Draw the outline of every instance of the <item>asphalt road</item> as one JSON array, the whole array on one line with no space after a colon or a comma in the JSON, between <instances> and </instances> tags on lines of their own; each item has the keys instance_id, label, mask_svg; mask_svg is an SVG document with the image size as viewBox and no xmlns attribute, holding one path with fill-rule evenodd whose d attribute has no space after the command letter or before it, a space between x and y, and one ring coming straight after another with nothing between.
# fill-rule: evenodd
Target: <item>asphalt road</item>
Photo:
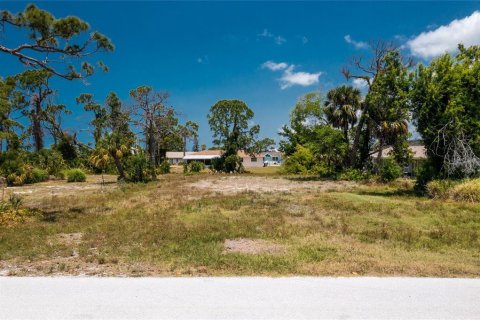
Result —
<instances>
[{"instance_id":1,"label":"asphalt road","mask_svg":"<svg viewBox=\"0 0 480 320\"><path fill-rule=\"evenodd\" d=\"M193 319L359 319L480 319L480 279L393 278L315 278L311 277L273 278L254 277L250 278L69 278L28 278L0 277L0 319Z\"/></svg>"}]
</instances>

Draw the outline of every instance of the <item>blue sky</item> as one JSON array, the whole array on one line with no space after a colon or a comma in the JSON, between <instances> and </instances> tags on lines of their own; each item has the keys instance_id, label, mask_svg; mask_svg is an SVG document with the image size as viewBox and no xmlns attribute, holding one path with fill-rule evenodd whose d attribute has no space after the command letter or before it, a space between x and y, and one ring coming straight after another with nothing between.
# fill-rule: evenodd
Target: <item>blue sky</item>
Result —
<instances>
[{"instance_id":1,"label":"blue sky","mask_svg":"<svg viewBox=\"0 0 480 320\"><path fill-rule=\"evenodd\" d=\"M63 123L78 132L83 140L91 139L86 131L91 117L75 104L75 97L84 92L93 93L98 101L103 102L109 91L114 91L128 104L128 91L140 85L150 85L159 90L166 90L171 93L170 104L181 113L181 121L189 119L200 123L200 142L211 146L211 136L206 119L209 108L219 99L242 99L255 113L255 122L261 125L261 137L272 137L278 141L277 131L288 119L289 112L299 97L308 92L315 91L325 92L335 86L347 83L339 71L353 55L368 55L367 41L377 39L394 40L403 47L406 54L413 54L418 60L427 63L433 57L455 46L452 42L480 43L480 3L474 2L313 2L304 3L284 2L195 2L191 3L181 2L41 2L36 4L57 16L76 15L89 22L92 28L110 36L116 47L115 52L99 57L111 68L108 74L96 74L88 80L88 85L78 81L55 80L53 84L58 91L56 102L66 104L74 112ZM0 54L0 77L23 71L23 67L12 57ZM26 2L2 2L1 8L16 12L24 8ZM3 34L0 41L8 41L16 34Z\"/></svg>"}]
</instances>

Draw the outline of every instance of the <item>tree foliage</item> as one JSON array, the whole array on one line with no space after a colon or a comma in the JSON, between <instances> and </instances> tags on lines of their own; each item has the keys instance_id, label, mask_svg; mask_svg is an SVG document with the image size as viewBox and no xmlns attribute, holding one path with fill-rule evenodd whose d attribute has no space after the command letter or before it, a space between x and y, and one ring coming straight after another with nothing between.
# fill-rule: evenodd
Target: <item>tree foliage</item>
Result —
<instances>
[{"instance_id":1,"label":"tree foliage","mask_svg":"<svg viewBox=\"0 0 480 320\"><path fill-rule=\"evenodd\" d=\"M447 54L433 60L429 66L420 65L415 73L411 100L413 116L419 132L424 140L429 158L436 176L448 176L460 178L477 174L480 168L480 162L478 158L480 151L480 47L474 46L466 48L460 44L459 53L455 56Z\"/></svg>"},{"instance_id":2,"label":"tree foliage","mask_svg":"<svg viewBox=\"0 0 480 320\"><path fill-rule=\"evenodd\" d=\"M0 11L0 26L4 32L9 32L10 28L26 33L26 39L15 37L19 43L10 47L0 44L0 51L15 57L23 64L31 68L42 69L66 79L84 78L94 73L95 67L85 59L97 52L108 52L113 51L114 47L111 41L104 35L96 31L87 34L90 29L89 24L77 17L69 16L62 18L56 18L49 12L41 9L31 3L21 12L15 14L5 10ZM64 62L64 68L60 69L55 65L59 61ZM106 70L106 66L102 62L98 62L99 67Z\"/></svg>"}]
</instances>

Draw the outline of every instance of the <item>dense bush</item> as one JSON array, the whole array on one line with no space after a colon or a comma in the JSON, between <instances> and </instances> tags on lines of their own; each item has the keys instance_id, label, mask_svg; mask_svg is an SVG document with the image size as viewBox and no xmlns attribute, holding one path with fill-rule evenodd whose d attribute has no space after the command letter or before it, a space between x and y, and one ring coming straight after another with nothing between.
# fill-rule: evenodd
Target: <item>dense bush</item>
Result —
<instances>
[{"instance_id":1,"label":"dense bush","mask_svg":"<svg viewBox=\"0 0 480 320\"><path fill-rule=\"evenodd\" d=\"M224 156L217 158L212 159L212 167L211 165L212 170L217 172L238 173L244 172L244 168L240 157L235 154L228 156Z\"/></svg>"},{"instance_id":2,"label":"dense bush","mask_svg":"<svg viewBox=\"0 0 480 320\"><path fill-rule=\"evenodd\" d=\"M389 182L394 180L398 178L402 175L402 168L392 159L385 159L381 165L379 172L379 177L382 182Z\"/></svg>"},{"instance_id":3,"label":"dense bush","mask_svg":"<svg viewBox=\"0 0 480 320\"><path fill-rule=\"evenodd\" d=\"M69 136L65 135L58 143L56 147L55 147L58 152L59 152L66 163L70 166L79 165L78 161L76 161L78 156L77 149L74 143L73 142L73 138Z\"/></svg>"},{"instance_id":4,"label":"dense bush","mask_svg":"<svg viewBox=\"0 0 480 320\"><path fill-rule=\"evenodd\" d=\"M80 169L76 168L74 169L70 169L65 171L65 175L67 180L67 182L85 182L86 180L86 174Z\"/></svg>"},{"instance_id":5,"label":"dense bush","mask_svg":"<svg viewBox=\"0 0 480 320\"><path fill-rule=\"evenodd\" d=\"M451 188L449 193L451 198L458 201L476 202L480 202L480 179L474 179L472 180L468 180L461 183L455 185Z\"/></svg>"},{"instance_id":6,"label":"dense bush","mask_svg":"<svg viewBox=\"0 0 480 320\"><path fill-rule=\"evenodd\" d=\"M291 156L287 157L282 168L282 171L287 174L307 174L311 173L314 166L314 158L312 152L307 148L297 144L295 151Z\"/></svg>"},{"instance_id":7,"label":"dense bush","mask_svg":"<svg viewBox=\"0 0 480 320\"><path fill-rule=\"evenodd\" d=\"M433 180L427 183L426 186L426 192L429 197L437 199L446 199L450 198L450 192L452 188L456 185L460 183L460 181L454 181L445 179L443 180Z\"/></svg>"},{"instance_id":8,"label":"dense bush","mask_svg":"<svg viewBox=\"0 0 480 320\"><path fill-rule=\"evenodd\" d=\"M185 163L183 165L183 172L186 174L194 173L198 173L205 169L205 164L202 162L197 161L193 161L187 164L188 163Z\"/></svg>"},{"instance_id":9,"label":"dense bush","mask_svg":"<svg viewBox=\"0 0 480 320\"><path fill-rule=\"evenodd\" d=\"M17 151L8 151L0 154L0 175L5 176L8 185L20 186L26 183L33 183L45 181L47 180L49 175L47 171L42 168L37 168L33 163L37 163L31 157L32 155L25 152ZM36 158L39 154L34 154Z\"/></svg>"},{"instance_id":10,"label":"dense bush","mask_svg":"<svg viewBox=\"0 0 480 320\"><path fill-rule=\"evenodd\" d=\"M59 177L61 171L66 168L66 164L62 157L62 155L59 151L50 149L43 149L38 152L30 154L29 161L36 167L43 169L47 171L48 175L52 175L58 177Z\"/></svg>"},{"instance_id":11,"label":"dense bush","mask_svg":"<svg viewBox=\"0 0 480 320\"><path fill-rule=\"evenodd\" d=\"M158 168L158 173L161 174L166 174L170 173L171 166L168 160L165 160L161 162Z\"/></svg>"},{"instance_id":12,"label":"dense bush","mask_svg":"<svg viewBox=\"0 0 480 320\"><path fill-rule=\"evenodd\" d=\"M205 167L204 163L198 161L194 161L189 164L189 171L195 173L201 172Z\"/></svg>"},{"instance_id":13,"label":"dense bush","mask_svg":"<svg viewBox=\"0 0 480 320\"><path fill-rule=\"evenodd\" d=\"M151 181L152 173L153 168L151 166L148 160L144 154L137 154L129 156L125 160L125 171L126 179L131 182L146 182Z\"/></svg>"},{"instance_id":14,"label":"dense bush","mask_svg":"<svg viewBox=\"0 0 480 320\"><path fill-rule=\"evenodd\" d=\"M428 193L427 186L428 183L434 179L436 175L436 171L433 166L431 162L428 160L424 162L423 162L416 176L416 180L415 189L416 192L421 194Z\"/></svg>"},{"instance_id":15,"label":"dense bush","mask_svg":"<svg viewBox=\"0 0 480 320\"><path fill-rule=\"evenodd\" d=\"M427 193L430 197L437 199L450 199L459 201L476 202L480 202L480 179L464 180L465 181L457 180L434 180L429 182L426 187Z\"/></svg>"},{"instance_id":16,"label":"dense bush","mask_svg":"<svg viewBox=\"0 0 480 320\"><path fill-rule=\"evenodd\" d=\"M36 183L40 182L47 181L49 176L48 172L46 170L37 168L33 168L29 173L27 177L27 183Z\"/></svg>"}]
</instances>

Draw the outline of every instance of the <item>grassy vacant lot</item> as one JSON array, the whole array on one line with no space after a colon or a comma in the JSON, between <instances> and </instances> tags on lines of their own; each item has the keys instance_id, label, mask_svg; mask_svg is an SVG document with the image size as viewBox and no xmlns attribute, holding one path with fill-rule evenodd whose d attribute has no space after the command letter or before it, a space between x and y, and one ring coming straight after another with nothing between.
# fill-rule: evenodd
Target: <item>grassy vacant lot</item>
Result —
<instances>
[{"instance_id":1,"label":"grassy vacant lot","mask_svg":"<svg viewBox=\"0 0 480 320\"><path fill-rule=\"evenodd\" d=\"M92 275L330 275L400 275L415 276L480 277L480 205L432 200L411 195L408 182L389 185L364 185L303 179L288 179L272 172L257 171L242 176L169 174L159 177L159 181L147 184L117 186L110 182L102 192L97 177L89 177L88 183L51 182L14 189L22 195L24 207L35 208L32 214L14 225L0 227L0 274L9 275L81 274Z\"/></svg>"}]
</instances>

